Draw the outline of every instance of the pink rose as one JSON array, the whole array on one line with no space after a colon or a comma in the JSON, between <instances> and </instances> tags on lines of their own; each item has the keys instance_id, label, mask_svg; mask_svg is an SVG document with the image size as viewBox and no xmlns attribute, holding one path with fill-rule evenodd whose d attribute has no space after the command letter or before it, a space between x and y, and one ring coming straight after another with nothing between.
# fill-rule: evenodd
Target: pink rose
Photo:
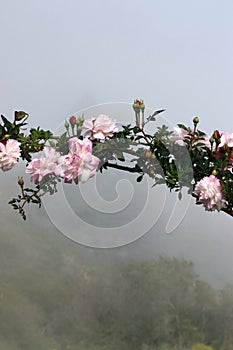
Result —
<instances>
[{"instance_id":1,"label":"pink rose","mask_svg":"<svg viewBox=\"0 0 233 350\"><path fill-rule=\"evenodd\" d=\"M35 184L40 183L44 176L45 176L49 174L53 174L57 176L60 176L61 172L61 163L63 159L59 152L55 152L57 151L52 147L44 147L44 157L33 159L28 165L26 169L26 173L31 174L31 181L35 183Z\"/></svg>"},{"instance_id":2,"label":"pink rose","mask_svg":"<svg viewBox=\"0 0 233 350\"><path fill-rule=\"evenodd\" d=\"M87 129L85 136L89 136L94 139L103 139L103 141L106 137L113 136L114 133L118 131L118 129L116 126L116 122L115 120L111 120L108 116L101 114L96 117L97 118L93 118L90 120L85 120L84 123L83 127Z\"/></svg>"},{"instance_id":3,"label":"pink rose","mask_svg":"<svg viewBox=\"0 0 233 350\"><path fill-rule=\"evenodd\" d=\"M221 135L221 144L220 142L219 147L224 147L222 146L226 145L230 148L233 148L233 133L231 133L223 132Z\"/></svg>"},{"instance_id":4,"label":"pink rose","mask_svg":"<svg viewBox=\"0 0 233 350\"><path fill-rule=\"evenodd\" d=\"M99 158L92 155L92 142L88 139L81 140L75 137L68 141L69 148L69 152L67 155L63 156L52 147L44 147L44 157L33 159L28 165L26 169L26 173L31 174L31 181L37 184L43 179L46 175L51 174L65 179L65 182L72 182L73 180L76 182L80 181L82 183L86 182L89 178L95 175L97 168L99 164Z\"/></svg>"},{"instance_id":5,"label":"pink rose","mask_svg":"<svg viewBox=\"0 0 233 350\"><path fill-rule=\"evenodd\" d=\"M81 140L75 137L69 140L69 147L70 151L65 157L64 162L67 168L64 173L65 182L72 182L73 179L76 182L80 181L81 183L85 183L88 179L92 177L96 174L96 170L99 164L100 159L92 155L92 142L88 138L84 138L84 140Z\"/></svg>"},{"instance_id":6,"label":"pink rose","mask_svg":"<svg viewBox=\"0 0 233 350\"><path fill-rule=\"evenodd\" d=\"M187 144L184 141L187 136L188 136L189 132L186 130L182 128L176 127L174 127L174 131L172 135L171 136L171 140L175 142L173 143L180 145L180 146L184 146Z\"/></svg>"},{"instance_id":7,"label":"pink rose","mask_svg":"<svg viewBox=\"0 0 233 350\"><path fill-rule=\"evenodd\" d=\"M20 144L17 140L11 139L6 140L8 141L1 141L0 144L0 167L3 171L7 171L11 169L17 162L20 156Z\"/></svg>"},{"instance_id":8,"label":"pink rose","mask_svg":"<svg viewBox=\"0 0 233 350\"><path fill-rule=\"evenodd\" d=\"M198 201L203 204L203 205L207 211L220 210L225 207L225 200L223 199L222 188L222 187L218 178L213 175L208 176L210 177L205 177L196 184L194 193L198 196Z\"/></svg>"}]
</instances>

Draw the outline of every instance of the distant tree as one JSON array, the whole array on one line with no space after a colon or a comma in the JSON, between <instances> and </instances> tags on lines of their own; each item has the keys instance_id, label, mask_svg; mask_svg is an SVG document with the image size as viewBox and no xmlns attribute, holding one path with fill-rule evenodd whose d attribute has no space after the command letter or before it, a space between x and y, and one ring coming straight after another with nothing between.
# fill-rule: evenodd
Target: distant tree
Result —
<instances>
[{"instance_id":1,"label":"distant tree","mask_svg":"<svg viewBox=\"0 0 233 350\"><path fill-rule=\"evenodd\" d=\"M192 348L192 350L213 350L213 348L211 346L203 344L204 343L199 343L195 344Z\"/></svg>"}]
</instances>

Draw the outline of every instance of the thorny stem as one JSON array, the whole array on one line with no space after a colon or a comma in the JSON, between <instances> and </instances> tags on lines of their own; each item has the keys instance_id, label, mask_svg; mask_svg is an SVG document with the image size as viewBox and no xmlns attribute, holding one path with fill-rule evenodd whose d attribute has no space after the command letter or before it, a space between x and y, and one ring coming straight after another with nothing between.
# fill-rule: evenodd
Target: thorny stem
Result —
<instances>
[{"instance_id":1,"label":"thorny stem","mask_svg":"<svg viewBox=\"0 0 233 350\"><path fill-rule=\"evenodd\" d=\"M44 192L39 195L38 193L41 191L41 187L40 187L36 190L30 195L25 194L24 187L24 185L20 185L21 189L21 192L23 200L24 200L20 208L22 209L25 205L27 203L29 203L31 199L36 198L39 202L40 200L40 198L47 192ZM42 184L45 185L52 181L53 180L49 178Z\"/></svg>"},{"instance_id":2,"label":"thorny stem","mask_svg":"<svg viewBox=\"0 0 233 350\"><path fill-rule=\"evenodd\" d=\"M147 143L146 145L149 146L150 144L150 143L144 131L143 127L141 128L140 129L141 133L142 133L144 138Z\"/></svg>"},{"instance_id":3,"label":"thorny stem","mask_svg":"<svg viewBox=\"0 0 233 350\"><path fill-rule=\"evenodd\" d=\"M22 196L24 200L21 206L22 209L24 207L27 202L28 204L28 200L31 201L29 200L33 199L33 197L37 199L38 200L40 200L40 196L41 197L45 194L38 195L38 194L40 190L40 188L35 191L34 192L34 193L29 196L26 195L23 188L22 189Z\"/></svg>"}]
</instances>

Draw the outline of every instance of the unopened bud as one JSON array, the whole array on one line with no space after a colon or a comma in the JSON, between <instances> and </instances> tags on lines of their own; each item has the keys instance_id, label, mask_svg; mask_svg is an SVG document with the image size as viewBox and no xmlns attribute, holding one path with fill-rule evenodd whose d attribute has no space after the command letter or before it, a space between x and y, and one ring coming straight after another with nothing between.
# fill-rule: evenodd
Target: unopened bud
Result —
<instances>
[{"instance_id":1,"label":"unopened bud","mask_svg":"<svg viewBox=\"0 0 233 350\"><path fill-rule=\"evenodd\" d=\"M219 131L217 130L215 130L213 134L213 139L214 137L215 141L220 139L221 137L221 135Z\"/></svg>"},{"instance_id":2,"label":"unopened bud","mask_svg":"<svg viewBox=\"0 0 233 350\"><path fill-rule=\"evenodd\" d=\"M209 140L209 141L211 145L212 146L214 142L215 141L213 136L211 136Z\"/></svg>"},{"instance_id":3,"label":"unopened bud","mask_svg":"<svg viewBox=\"0 0 233 350\"><path fill-rule=\"evenodd\" d=\"M152 176L154 176L155 172L154 169L151 168L149 171L149 175Z\"/></svg>"},{"instance_id":4,"label":"unopened bud","mask_svg":"<svg viewBox=\"0 0 233 350\"><path fill-rule=\"evenodd\" d=\"M23 177L20 177L18 180L18 185L22 187L23 187L24 183L24 181Z\"/></svg>"},{"instance_id":5,"label":"unopened bud","mask_svg":"<svg viewBox=\"0 0 233 350\"><path fill-rule=\"evenodd\" d=\"M141 100L141 102L140 107L143 112L145 109L145 105L143 100Z\"/></svg>"},{"instance_id":6,"label":"unopened bud","mask_svg":"<svg viewBox=\"0 0 233 350\"><path fill-rule=\"evenodd\" d=\"M79 119L81 123L83 123L85 119L84 116L84 114L82 114L82 115Z\"/></svg>"},{"instance_id":7,"label":"unopened bud","mask_svg":"<svg viewBox=\"0 0 233 350\"><path fill-rule=\"evenodd\" d=\"M82 126L84 122L84 117L82 114L82 116L76 119L76 125L78 126Z\"/></svg>"},{"instance_id":8,"label":"unopened bud","mask_svg":"<svg viewBox=\"0 0 233 350\"><path fill-rule=\"evenodd\" d=\"M27 113L23 111L15 111L15 121L20 121L24 118L28 117L29 116L28 113Z\"/></svg>"},{"instance_id":9,"label":"unopened bud","mask_svg":"<svg viewBox=\"0 0 233 350\"><path fill-rule=\"evenodd\" d=\"M68 129L69 127L69 122L66 120L64 124L65 128Z\"/></svg>"},{"instance_id":10,"label":"unopened bud","mask_svg":"<svg viewBox=\"0 0 233 350\"><path fill-rule=\"evenodd\" d=\"M76 122L76 117L75 116L71 116L69 119L69 120L71 127L75 127L74 126Z\"/></svg>"},{"instance_id":11,"label":"unopened bud","mask_svg":"<svg viewBox=\"0 0 233 350\"><path fill-rule=\"evenodd\" d=\"M212 172L212 175L216 176L217 174L217 170L215 168Z\"/></svg>"},{"instance_id":12,"label":"unopened bud","mask_svg":"<svg viewBox=\"0 0 233 350\"><path fill-rule=\"evenodd\" d=\"M195 126L199 123L199 118L197 116L193 118L193 122Z\"/></svg>"},{"instance_id":13,"label":"unopened bud","mask_svg":"<svg viewBox=\"0 0 233 350\"><path fill-rule=\"evenodd\" d=\"M135 112L136 113L140 112L140 104L141 104L140 100L136 99L138 100L134 100L133 107L133 108Z\"/></svg>"}]
</instances>

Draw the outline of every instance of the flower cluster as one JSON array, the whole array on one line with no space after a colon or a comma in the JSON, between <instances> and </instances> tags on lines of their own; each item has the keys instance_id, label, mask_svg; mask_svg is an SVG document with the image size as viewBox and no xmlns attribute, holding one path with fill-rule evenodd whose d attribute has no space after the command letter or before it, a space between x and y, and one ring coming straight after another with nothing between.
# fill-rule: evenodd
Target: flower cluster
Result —
<instances>
[{"instance_id":1,"label":"flower cluster","mask_svg":"<svg viewBox=\"0 0 233 350\"><path fill-rule=\"evenodd\" d=\"M24 112L16 112L13 124L2 115L3 123L0 128L0 168L4 171L10 170L18 161L20 157L27 160L26 173L30 174L32 183L36 184L35 190L24 188L24 181L21 176L18 183L21 189L21 195L9 202L25 218L24 205L31 202L41 205L40 197L48 192L52 193L56 192L56 181L62 180L66 183L84 183L94 176L98 170L102 171L109 168L113 168L138 174L137 182L141 182L146 174L157 184L166 184L170 190L175 190L181 199L183 187L187 187L189 193L195 197L197 204L202 204L207 211L224 211L233 217L233 133L222 132L215 130L211 136L197 129L199 118L194 116L192 128L180 124L171 132L166 125L157 128L151 135L146 132L144 127L149 122L155 121L156 116L164 111L163 109L157 111L145 118L145 105L143 100L135 100L132 106L135 114L135 125L123 125L119 131L115 120L104 114L86 120L83 115L79 117L71 116L65 122L65 132L60 136L53 135L50 131L44 131L39 128L30 130L30 135L25 135L22 131L28 114ZM37 153L43 151L42 157L32 158L32 153ZM127 153L132 161L125 163Z\"/></svg>"},{"instance_id":2,"label":"flower cluster","mask_svg":"<svg viewBox=\"0 0 233 350\"><path fill-rule=\"evenodd\" d=\"M196 133L195 127L193 131L189 128L184 128L182 124L182 127L175 127L172 136L172 140L177 144L181 146L185 146L190 138L191 136L192 138L193 144L198 143L199 143L199 148L205 146L209 148L213 147L213 143L215 143L219 153L224 149L225 151L227 150L229 155L229 159L233 162L233 133L223 132L221 133L217 130L216 129L211 137L204 133L202 133L199 136L197 131Z\"/></svg>"},{"instance_id":3,"label":"flower cluster","mask_svg":"<svg viewBox=\"0 0 233 350\"><path fill-rule=\"evenodd\" d=\"M195 179L194 180L195 186L193 194L197 199L197 203L203 204L203 205L207 211L220 210L226 210L227 205L232 208L229 202L232 201L233 179L232 175L233 171L233 133L221 132L215 130L211 136L197 130L198 118L194 118L194 129L192 130L182 125L178 128L175 128L175 131L172 135L173 142L180 146L186 146L188 149L193 162L194 174ZM200 178L200 169L203 169L203 176L199 181L195 180ZM195 167L199 170L195 174ZM232 209L229 210L232 216Z\"/></svg>"},{"instance_id":4,"label":"flower cluster","mask_svg":"<svg viewBox=\"0 0 233 350\"><path fill-rule=\"evenodd\" d=\"M82 183L86 182L89 178L93 177L99 164L99 159L92 155L92 142L88 139L81 140L75 137L68 140L69 150L68 155L62 155L58 152L52 147L44 147L44 157L33 159L28 165L26 169L26 173L31 174L31 181L37 184L42 181L45 176L50 174L63 178L65 182L70 183L73 181L77 183L80 181Z\"/></svg>"},{"instance_id":5,"label":"flower cluster","mask_svg":"<svg viewBox=\"0 0 233 350\"><path fill-rule=\"evenodd\" d=\"M76 136L68 139L68 154L62 154L53 147L44 147L44 157L33 159L28 165L26 169L26 173L31 174L31 181L38 185L46 175L53 175L64 179L65 183L70 183L74 180L75 184L79 182L84 183L90 178L94 176L99 165L100 159L92 154L92 139L98 139L103 140L112 135L118 130L115 121L110 119L108 116L102 114L90 120L86 120L82 117L77 119L75 116L71 116L65 126L68 133L70 124L73 136L74 134L74 127L77 126L77 133L79 134L81 128L87 129L85 134L85 138L81 139Z\"/></svg>"},{"instance_id":6,"label":"flower cluster","mask_svg":"<svg viewBox=\"0 0 233 350\"><path fill-rule=\"evenodd\" d=\"M83 123L84 123L83 128L87 129L83 140L77 137L73 137L68 140L68 154L62 154L53 147L44 147L44 156L39 158L33 159L28 165L26 169L26 173L31 174L31 181L38 185L46 175L53 175L64 179L65 183L70 183L74 180L75 184L79 182L84 183L90 178L94 176L99 165L100 159L92 154L92 139L99 139L103 140L113 135L118 130L114 121L107 116L102 114L90 120L86 120L82 117L77 119L75 116L71 116L65 126L68 132L70 124L73 135L74 133L74 127L77 126L77 133L79 133Z\"/></svg>"}]
</instances>

